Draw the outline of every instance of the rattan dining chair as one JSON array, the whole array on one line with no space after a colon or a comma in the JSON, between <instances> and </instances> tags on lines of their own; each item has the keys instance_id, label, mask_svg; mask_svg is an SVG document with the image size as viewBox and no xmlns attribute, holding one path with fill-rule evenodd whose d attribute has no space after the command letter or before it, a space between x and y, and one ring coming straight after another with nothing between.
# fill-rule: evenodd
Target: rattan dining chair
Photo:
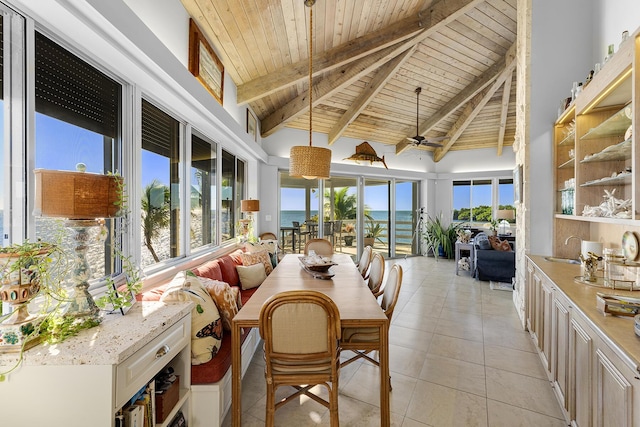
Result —
<instances>
[{"instance_id":1,"label":"rattan dining chair","mask_svg":"<svg viewBox=\"0 0 640 427\"><path fill-rule=\"evenodd\" d=\"M341 368L361 358L379 366L379 362L368 354L378 348L380 339L378 328L368 327L361 328L343 328L342 333L342 337L340 345L343 350L348 350L353 352L354 356L347 360L341 363ZM390 270L382 292L382 296L380 304L390 323L398 298L401 286L403 273L402 267L395 263Z\"/></svg>"},{"instance_id":2,"label":"rattan dining chair","mask_svg":"<svg viewBox=\"0 0 640 427\"><path fill-rule=\"evenodd\" d=\"M283 292L272 296L263 306L260 313L259 333L264 342L265 376L267 389L266 396L266 426L273 426L276 410L296 397L304 395L329 408L331 427L339 427L338 402L338 384L340 364L340 352L339 341L341 334L340 317L338 308L328 296L318 291L296 290ZM276 390L281 386L291 386L297 389L296 392L276 403L275 398ZM327 388L329 393L328 401L311 392L312 386L321 385Z\"/></svg>"},{"instance_id":3,"label":"rattan dining chair","mask_svg":"<svg viewBox=\"0 0 640 427\"><path fill-rule=\"evenodd\" d=\"M368 245L363 249L363 252L357 265L359 271L362 276L366 281L369 266L372 259L372 246Z\"/></svg>"},{"instance_id":4,"label":"rattan dining chair","mask_svg":"<svg viewBox=\"0 0 640 427\"><path fill-rule=\"evenodd\" d=\"M385 269L385 261L383 255L379 253L375 253L372 259L369 267L368 274L367 284L374 296L377 297L382 294L382 286Z\"/></svg>"},{"instance_id":5,"label":"rattan dining chair","mask_svg":"<svg viewBox=\"0 0 640 427\"><path fill-rule=\"evenodd\" d=\"M326 256L332 256L334 252L332 243L328 240L319 238L314 238L306 242L304 252L307 256L312 249L317 255Z\"/></svg>"}]
</instances>

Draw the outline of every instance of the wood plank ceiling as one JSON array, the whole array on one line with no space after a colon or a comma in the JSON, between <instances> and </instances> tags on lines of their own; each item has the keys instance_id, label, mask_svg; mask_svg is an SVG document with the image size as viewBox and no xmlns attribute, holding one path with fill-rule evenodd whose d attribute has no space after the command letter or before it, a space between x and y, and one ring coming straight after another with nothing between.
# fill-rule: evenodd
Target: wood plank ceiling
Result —
<instances>
[{"instance_id":1,"label":"wood plank ceiling","mask_svg":"<svg viewBox=\"0 0 640 427\"><path fill-rule=\"evenodd\" d=\"M317 0L313 8L313 131L329 134L329 144L340 143L341 136L393 145L398 154L408 149L433 150L434 161L440 161L449 150L494 148L500 156L504 146L512 145L515 133L515 77L516 0ZM238 102L249 105L258 114L262 136L269 136L284 126L309 131L308 75L309 57L309 10L301 0L180 0L219 55L225 67L226 78L231 78L237 86ZM413 144L406 139L415 135L418 121L420 134L430 139L444 137L439 148ZM416 122L416 90L419 86L423 89L419 97L419 116Z\"/></svg>"}]
</instances>

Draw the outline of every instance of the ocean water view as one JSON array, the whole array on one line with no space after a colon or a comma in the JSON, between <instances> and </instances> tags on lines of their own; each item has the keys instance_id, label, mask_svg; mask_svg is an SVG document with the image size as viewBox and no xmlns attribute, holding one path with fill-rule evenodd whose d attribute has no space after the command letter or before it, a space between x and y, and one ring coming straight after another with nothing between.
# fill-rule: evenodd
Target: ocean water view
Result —
<instances>
[{"instance_id":1,"label":"ocean water view","mask_svg":"<svg viewBox=\"0 0 640 427\"><path fill-rule=\"evenodd\" d=\"M396 224L397 242L409 244L413 233L412 218L414 214L411 210L400 210L396 212ZM280 212L280 226L285 227L291 226L294 220L302 224L306 219L305 210L284 210ZM389 211L385 210L372 210L367 213L384 228L384 237L388 236L387 229L387 223L389 216ZM318 210L314 210L309 212L311 217L317 215ZM345 221L355 223L355 219Z\"/></svg>"}]
</instances>

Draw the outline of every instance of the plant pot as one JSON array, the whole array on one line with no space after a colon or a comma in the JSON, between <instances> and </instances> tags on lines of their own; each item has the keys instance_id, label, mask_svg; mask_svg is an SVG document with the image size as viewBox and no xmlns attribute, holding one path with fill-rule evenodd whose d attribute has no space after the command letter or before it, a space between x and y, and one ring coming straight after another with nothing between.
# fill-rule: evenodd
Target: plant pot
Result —
<instances>
[{"instance_id":1,"label":"plant pot","mask_svg":"<svg viewBox=\"0 0 640 427\"><path fill-rule=\"evenodd\" d=\"M351 236L347 235L348 236L344 236L345 247L346 246L351 247L353 243L354 237L355 236Z\"/></svg>"},{"instance_id":2,"label":"plant pot","mask_svg":"<svg viewBox=\"0 0 640 427\"><path fill-rule=\"evenodd\" d=\"M364 237L363 242L364 246L371 246L373 247L375 239L376 238L370 237Z\"/></svg>"}]
</instances>

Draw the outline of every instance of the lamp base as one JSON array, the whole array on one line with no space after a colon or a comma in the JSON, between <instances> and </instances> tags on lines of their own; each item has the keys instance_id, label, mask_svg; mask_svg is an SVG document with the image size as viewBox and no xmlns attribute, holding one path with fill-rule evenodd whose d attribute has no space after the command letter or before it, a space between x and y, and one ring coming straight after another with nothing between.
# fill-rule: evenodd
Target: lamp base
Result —
<instances>
[{"instance_id":1,"label":"lamp base","mask_svg":"<svg viewBox=\"0 0 640 427\"><path fill-rule=\"evenodd\" d=\"M73 237L76 243L75 252L75 257L73 267L73 280L76 285L74 298L68 306L66 314L75 317L88 317L98 321L100 311L88 290L89 285L88 280L91 276L91 269L86 257L86 253L88 248L87 243L90 239L90 228L99 225L95 220L67 220L64 225L71 229L74 233Z\"/></svg>"}]
</instances>

